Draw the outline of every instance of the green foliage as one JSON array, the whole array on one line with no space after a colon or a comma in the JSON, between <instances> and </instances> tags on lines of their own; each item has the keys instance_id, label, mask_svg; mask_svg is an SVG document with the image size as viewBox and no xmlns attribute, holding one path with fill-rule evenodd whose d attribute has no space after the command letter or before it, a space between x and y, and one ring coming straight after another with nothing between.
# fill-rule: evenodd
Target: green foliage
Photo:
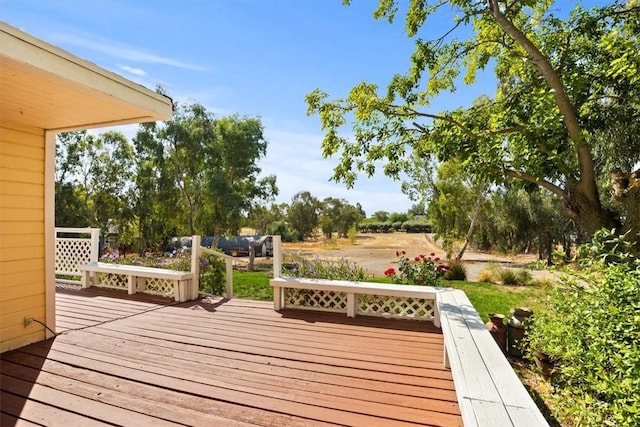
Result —
<instances>
[{"instance_id":1,"label":"green foliage","mask_svg":"<svg viewBox=\"0 0 640 427\"><path fill-rule=\"evenodd\" d=\"M595 259L604 264L632 264L640 261L640 240L633 241L628 240L628 236L620 236L613 230L602 229L595 233L590 243L582 245L579 249L579 256L583 265L592 265Z\"/></svg>"},{"instance_id":2,"label":"green foliage","mask_svg":"<svg viewBox=\"0 0 640 427\"><path fill-rule=\"evenodd\" d=\"M360 221L364 218L361 209L348 203L346 200L329 197L322 201L320 205L321 214L319 220L319 224L326 237L330 238L333 232L337 233L339 237L347 237L350 227L356 227Z\"/></svg>"},{"instance_id":3,"label":"green foliage","mask_svg":"<svg viewBox=\"0 0 640 427\"><path fill-rule=\"evenodd\" d=\"M404 222L401 227L404 230L408 233L428 233L432 232L432 227L430 223L425 219L415 219L409 220Z\"/></svg>"},{"instance_id":4,"label":"green foliage","mask_svg":"<svg viewBox=\"0 0 640 427\"><path fill-rule=\"evenodd\" d=\"M617 259L626 259L624 246L620 252L611 252L611 248L604 247L604 259L593 258L587 263L589 270L581 276L580 281L567 277L563 279L560 286L554 289L547 304L548 309L537 315L529 336L532 347L549 355L556 362L557 374L553 380L557 391L563 395L561 403L568 412L584 426L614 425L619 426L635 426L640 424L640 402L637 397L640 384L640 265L635 262L606 263L607 257L614 254ZM601 243L596 243L586 248L590 252Z\"/></svg>"},{"instance_id":5,"label":"green foliage","mask_svg":"<svg viewBox=\"0 0 640 427\"><path fill-rule=\"evenodd\" d=\"M393 23L398 12L404 13L406 34L416 42L407 72L392 77L385 89L368 82L359 82L345 97L333 99L319 88L307 94L308 113L318 115L325 132L322 147L324 156L340 155L333 177L351 187L361 172L371 177L382 164L385 174L397 178L404 172L413 180L419 175L418 166L426 177L430 176L429 163L456 160L478 182L501 184L513 179L550 190L563 202L562 213L591 234L603 226L613 226L625 220L623 231L640 228L638 198L623 191L613 193L597 187L597 183L609 185L609 176L614 166L630 170L640 161L640 122L635 120L640 112L640 77L632 71L640 68L640 39L637 18L640 7L635 0L601 5L586 10L578 3L568 15L566 5L555 7L554 2L521 0L506 3L498 1L414 1L380 0L373 16ZM427 110L442 92L454 92L460 84L473 84L479 71L493 70L497 83L495 93L480 97L469 106L441 112ZM451 8L451 26L439 34L433 34L432 20L443 20L442 10ZM615 194L615 199L602 205L600 194ZM349 137L342 135L350 124Z\"/></svg>"},{"instance_id":6,"label":"green foliage","mask_svg":"<svg viewBox=\"0 0 640 427\"><path fill-rule=\"evenodd\" d=\"M256 118L232 116L216 119L202 105L194 104L175 107L172 120L160 124L152 123L141 125L134 139L138 173L136 179L137 194L136 203L137 214L140 222L141 247L158 244L169 236L198 234L209 235L237 234L242 219L261 201L268 200L277 194L274 175L259 179L261 171L257 166L258 161L266 155L267 142L264 138L262 123Z\"/></svg>"},{"instance_id":7,"label":"green foliage","mask_svg":"<svg viewBox=\"0 0 640 427\"><path fill-rule=\"evenodd\" d=\"M440 263L440 259L433 253L428 256L421 254L411 259L407 257L405 251L396 252L398 259L398 272L393 268L386 269L384 273L386 277L391 277L394 283L424 286L431 286L435 287L440 286L439 278L443 276L449 268L447 265Z\"/></svg>"},{"instance_id":8,"label":"green foliage","mask_svg":"<svg viewBox=\"0 0 640 427\"><path fill-rule=\"evenodd\" d=\"M317 257L310 259L299 253L286 256L284 266L284 274L293 277L299 277L335 280L360 281L364 280L366 276L365 271L356 263L344 258L333 260L321 259Z\"/></svg>"},{"instance_id":9,"label":"green foliage","mask_svg":"<svg viewBox=\"0 0 640 427\"><path fill-rule=\"evenodd\" d=\"M210 294L222 296L226 291L226 274L225 261L220 257L210 254L201 254L199 262L199 290ZM169 264L169 268L180 271L191 271L191 256L190 251L186 250L177 251L173 262Z\"/></svg>"},{"instance_id":10,"label":"green foliage","mask_svg":"<svg viewBox=\"0 0 640 427\"><path fill-rule=\"evenodd\" d=\"M467 277L466 276L466 268L463 262L459 260L453 260L448 263L449 269L443 274L443 279L446 280L465 281Z\"/></svg>"},{"instance_id":11,"label":"green foliage","mask_svg":"<svg viewBox=\"0 0 640 427\"><path fill-rule=\"evenodd\" d=\"M354 225L349 229L348 233L348 237L349 241L352 245L355 245L357 240L357 229L355 225Z\"/></svg>"},{"instance_id":12,"label":"green foliage","mask_svg":"<svg viewBox=\"0 0 640 427\"><path fill-rule=\"evenodd\" d=\"M301 241L312 236L319 223L319 214L321 207L319 200L313 196L307 191L303 191L294 195L287 214L288 221L292 231L295 232L297 240Z\"/></svg>"}]
</instances>

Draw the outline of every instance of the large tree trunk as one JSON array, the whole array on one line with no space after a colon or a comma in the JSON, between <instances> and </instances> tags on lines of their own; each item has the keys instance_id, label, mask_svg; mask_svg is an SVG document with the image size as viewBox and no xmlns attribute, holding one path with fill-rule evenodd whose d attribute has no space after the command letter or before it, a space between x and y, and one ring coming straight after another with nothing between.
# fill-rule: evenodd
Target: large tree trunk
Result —
<instances>
[{"instance_id":1,"label":"large tree trunk","mask_svg":"<svg viewBox=\"0 0 640 427\"><path fill-rule=\"evenodd\" d=\"M575 187L569 188L565 196L561 202L561 207L564 215L575 222L580 227L590 235L603 228L614 229L620 230L621 225L617 219L617 213L603 207L599 199L598 190L591 185L583 185L579 182Z\"/></svg>"},{"instance_id":2,"label":"large tree trunk","mask_svg":"<svg viewBox=\"0 0 640 427\"><path fill-rule=\"evenodd\" d=\"M634 240L640 237L640 169L630 173L624 173L618 169L613 171L611 179L612 193L615 200L624 208L626 216L624 224L620 230L622 234L628 233L628 239Z\"/></svg>"}]
</instances>

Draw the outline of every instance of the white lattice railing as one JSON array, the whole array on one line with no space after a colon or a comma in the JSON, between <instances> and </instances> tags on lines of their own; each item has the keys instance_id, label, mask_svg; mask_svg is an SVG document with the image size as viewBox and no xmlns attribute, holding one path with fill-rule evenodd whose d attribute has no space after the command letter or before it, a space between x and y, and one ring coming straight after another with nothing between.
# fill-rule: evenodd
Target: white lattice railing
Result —
<instances>
[{"instance_id":1,"label":"white lattice railing","mask_svg":"<svg viewBox=\"0 0 640 427\"><path fill-rule=\"evenodd\" d=\"M78 268L81 265L97 261L99 254L99 239L100 229L96 228L63 228L55 227L55 268L56 280L65 282L80 283L80 279L66 278L62 278L58 276L80 277L82 273Z\"/></svg>"},{"instance_id":2,"label":"white lattice railing","mask_svg":"<svg viewBox=\"0 0 640 427\"><path fill-rule=\"evenodd\" d=\"M274 289L274 308L278 310L288 308L344 313L348 316L362 315L412 319L432 321L438 326L439 317L437 311L436 296L439 288L424 286L395 285L376 283L340 281L319 279L282 277L276 277L269 282Z\"/></svg>"}]
</instances>

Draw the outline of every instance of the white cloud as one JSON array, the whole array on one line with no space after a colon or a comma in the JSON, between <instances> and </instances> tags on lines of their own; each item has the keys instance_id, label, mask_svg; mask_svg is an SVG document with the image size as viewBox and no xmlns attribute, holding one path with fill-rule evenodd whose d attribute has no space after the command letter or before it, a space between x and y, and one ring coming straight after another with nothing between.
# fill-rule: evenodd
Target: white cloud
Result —
<instances>
[{"instance_id":1,"label":"white cloud","mask_svg":"<svg viewBox=\"0 0 640 427\"><path fill-rule=\"evenodd\" d=\"M411 202L407 196L400 191L400 183L379 174L371 178L361 176L353 189L349 189L343 184L330 181L337 159L322 159L321 146L322 136L308 133L274 129L266 127L265 136L269 143L267 156L259 163L264 175L276 174L277 178L277 185L280 191L277 202L290 203L293 196L299 191L309 191L312 195L321 200L328 197L344 198L353 205L360 203L368 216L379 210L391 212L406 212L411 206Z\"/></svg>"},{"instance_id":2,"label":"white cloud","mask_svg":"<svg viewBox=\"0 0 640 427\"><path fill-rule=\"evenodd\" d=\"M193 71L202 71L206 68L196 64L192 64L141 50L137 48L126 46L117 42L102 38L92 38L86 35L82 36L78 36L67 33L54 33L50 35L52 41L85 48L112 56L117 58L135 62L165 65Z\"/></svg>"},{"instance_id":3,"label":"white cloud","mask_svg":"<svg viewBox=\"0 0 640 427\"><path fill-rule=\"evenodd\" d=\"M146 76L147 72L142 69L128 66L126 65L118 65L118 68L124 71L137 76Z\"/></svg>"}]
</instances>

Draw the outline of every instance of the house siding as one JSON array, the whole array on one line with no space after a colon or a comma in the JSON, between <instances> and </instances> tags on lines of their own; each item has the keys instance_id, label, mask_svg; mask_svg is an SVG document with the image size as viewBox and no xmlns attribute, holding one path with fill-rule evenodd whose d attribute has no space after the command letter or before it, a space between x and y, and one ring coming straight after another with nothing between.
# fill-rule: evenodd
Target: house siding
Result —
<instances>
[{"instance_id":1,"label":"house siding","mask_svg":"<svg viewBox=\"0 0 640 427\"><path fill-rule=\"evenodd\" d=\"M32 316L36 319L44 322L46 313L45 284L45 144L45 134L43 130L0 126L0 353L45 339L44 328L35 322L28 327L24 326L24 316Z\"/></svg>"}]
</instances>

